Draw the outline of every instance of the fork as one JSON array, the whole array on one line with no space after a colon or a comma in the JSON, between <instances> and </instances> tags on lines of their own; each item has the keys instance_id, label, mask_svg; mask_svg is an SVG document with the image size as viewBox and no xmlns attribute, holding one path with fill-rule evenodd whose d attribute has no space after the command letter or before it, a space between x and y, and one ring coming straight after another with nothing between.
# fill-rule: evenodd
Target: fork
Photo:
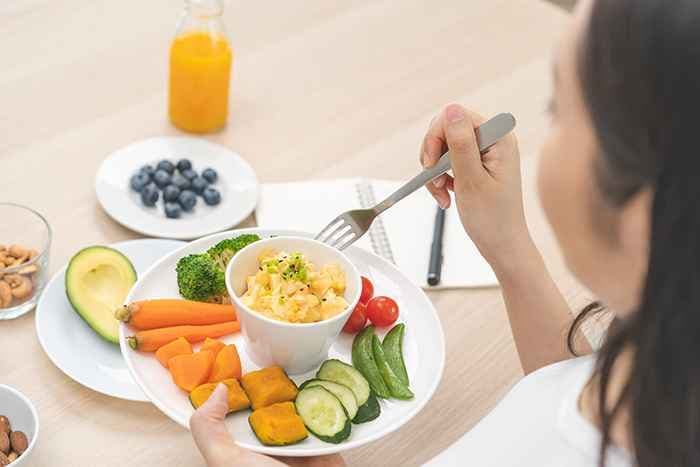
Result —
<instances>
[{"instance_id":1,"label":"fork","mask_svg":"<svg viewBox=\"0 0 700 467\"><path fill-rule=\"evenodd\" d=\"M350 210L338 216L316 235L314 238L340 250L345 249L364 235L369 229L376 217L404 198L451 169L449 153L444 153L435 166L424 170L382 201L371 208ZM515 127L516 121L511 113L501 113L490 119L475 130L478 147L481 154L485 152Z\"/></svg>"}]
</instances>

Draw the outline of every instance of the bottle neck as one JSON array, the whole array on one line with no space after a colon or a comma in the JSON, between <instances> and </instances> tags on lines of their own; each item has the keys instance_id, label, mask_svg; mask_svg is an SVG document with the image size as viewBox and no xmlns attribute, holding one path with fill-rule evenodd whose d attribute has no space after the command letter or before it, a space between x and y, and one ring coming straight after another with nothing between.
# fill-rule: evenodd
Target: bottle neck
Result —
<instances>
[{"instance_id":1,"label":"bottle neck","mask_svg":"<svg viewBox=\"0 0 700 467\"><path fill-rule=\"evenodd\" d=\"M205 20L221 17L224 7L223 0L185 0L185 8L187 13L193 17L198 19Z\"/></svg>"}]
</instances>

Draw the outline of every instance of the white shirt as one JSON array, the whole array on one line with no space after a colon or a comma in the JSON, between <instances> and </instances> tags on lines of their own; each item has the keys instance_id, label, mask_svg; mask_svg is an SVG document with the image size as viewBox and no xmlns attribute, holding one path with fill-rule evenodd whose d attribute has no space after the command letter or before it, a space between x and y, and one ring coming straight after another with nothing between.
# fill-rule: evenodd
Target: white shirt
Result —
<instances>
[{"instance_id":1,"label":"white shirt","mask_svg":"<svg viewBox=\"0 0 700 467\"><path fill-rule=\"evenodd\" d=\"M580 413L578 405L579 395L592 374L594 363L594 356L587 356L550 365L530 374L517 383L492 412L446 450L426 464L431 467L456 466L480 466L597 467L601 437L601 432ZM630 467L634 465L631 456L621 448L611 445L606 456L607 467Z\"/></svg>"}]
</instances>

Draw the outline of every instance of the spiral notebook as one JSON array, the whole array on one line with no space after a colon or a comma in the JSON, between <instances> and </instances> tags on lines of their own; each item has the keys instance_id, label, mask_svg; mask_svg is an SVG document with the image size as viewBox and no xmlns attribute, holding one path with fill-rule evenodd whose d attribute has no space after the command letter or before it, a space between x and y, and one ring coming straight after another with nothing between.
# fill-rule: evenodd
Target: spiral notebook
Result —
<instances>
[{"instance_id":1,"label":"spiral notebook","mask_svg":"<svg viewBox=\"0 0 700 467\"><path fill-rule=\"evenodd\" d=\"M393 263L418 286L428 289L495 286L497 282L493 272L464 231L454 206L447 210L443 243L443 262L441 283L435 287L427 285L427 276L434 221L437 205L426 190L420 190L400 202L377 218L367 234L357 241L356 245L371 251ZM284 228L317 233L339 214L351 209L373 206L398 188L402 182L387 180L355 178L345 179L263 184L256 213L258 226L265 228Z\"/></svg>"}]
</instances>

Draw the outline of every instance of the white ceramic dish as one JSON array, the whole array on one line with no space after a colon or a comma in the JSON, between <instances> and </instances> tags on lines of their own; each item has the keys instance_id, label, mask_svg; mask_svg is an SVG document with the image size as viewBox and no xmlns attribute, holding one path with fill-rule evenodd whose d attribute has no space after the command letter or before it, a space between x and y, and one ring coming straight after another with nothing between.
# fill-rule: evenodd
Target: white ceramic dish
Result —
<instances>
[{"instance_id":1,"label":"white ceramic dish","mask_svg":"<svg viewBox=\"0 0 700 467\"><path fill-rule=\"evenodd\" d=\"M27 436L29 443L27 448L21 456L11 463L11 467L29 466L29 459L36 444L38 438L39 428L39 420L37 412L34 406L26 396L17 390L4 384L0 384L0 413L6 416L9 420L13 430L21 431Z\"/></svg>"},{"instance_id":2,"label":"white ceramic dish","mask_svg":"<svg viewBox=\"0 0 700 467\"><path fill-rule=\"evenodd\" d=\"M370 278L375 286L375 293L390 296L396 300L400 308L399 322L405 322L407 327L404 342L404 355L415 398L409 401L381 400L381 416L372 422L353 426L350 438L338 445L325 443L312 436L295 445L280 447L263 446L257 439L247 422L248 410L227 416L227 424L238 444L245 448L272 455L287 456L311 456L335 453L359 447L383 437L404 425L423 408L433 395L441 379L445 357L444 336L437 312L423 291L415 285L392 265L381 258L357 247L351 247L343 251L361 274ZM169 417L187 429L193 410L186 393L177 388L166 370L158 362L152 353L143 353L132 350L126 342L125 337L135 332L123 323L120 328L120 345L128 367L138 384L155 405ZM178 297L175 268L177 262L182 256L204 251L222 239L245 233L257 233L265 238L275 235L309 236L298 232L255 229L242 229L217 234L194 241L163 258L142 275L126 301L160 297ZM351 361L351 347L353 336L341 333L329 349L329 358L337 358L347 362ZM223 337L224 342L237 344L244 373L260 368L251 360L242 335ZM312 377L314 372L291 377L298 384ZM387 329L378 332L383 337Z\"/></svg>"},{"instance_id":3,"label":"white ceramic dish","mask_svg":"<svg viewBox=\"0 0 700 467\"><path fill-rule=\"evenodd\" d=\"M131 229L149 236L182 239L192 239L230 228L245 219L254 210L258 196L258 182L253 169L241 156L224 146L201 139L186 137L156 137L131 144L110 154L103 162L97 172L95 186L97 197L105 211L118 222ZM168 159L175 163L180 158L189 158L198 174L207 167L214 168L220 177L214 186L222 193L221 203L216 206L207 206L199 196L193 213L184 213L178 220L165 217L161 198L155 207L144 207L140 201L139 194L129 188L129 179L144 164L155 164L162 159Z\"/></svg>"},{"instance_id":4,"label":"white ceramic dish","mask_svg":"<svg viewBox=\"0 0 700 467\"><path fill-rule=\"evenodd\" d=\"M147 402L149 400L140 389L131 376L121 355L119 347L100 338L73 309L66 297L65 286L65 265L50 280L38 302L35 317L36 330L40 344L55 366L68 376L82 385L101 393L122 399ZM132 262L139 276L157 260L179 247L186 245L183 241L156 239L142 239L117 243L110 246L125 254Z\"/></svg>"},{"instance_id":5,"label":"white ceramic dish","mask_svg":"<svg viewBox=\"0 0 700 467\"><path fill-rule=\"evenodd\" d=\"M234 256L229 263L226 273L226 283L229 294L238 311L238 318L241 324L241 330L249 356L260 367L276 365L282 366L290 375L300 374L317 369L323 361L327 359L328 351L358 302L362 286L360 274L350 260L340 251L313 239L307 238L282 236L263 240L249 245ZM271 249L276 251L301 252L319 269L325 265L336 264L345 272L346 288L344 296L349 306L345 311L330 319L314 323L287 323L268 318L244 305L239 297L246 291L246 278L257 273L259 265L257 258L262 251Z\"/></svg>"}]
</instances>

